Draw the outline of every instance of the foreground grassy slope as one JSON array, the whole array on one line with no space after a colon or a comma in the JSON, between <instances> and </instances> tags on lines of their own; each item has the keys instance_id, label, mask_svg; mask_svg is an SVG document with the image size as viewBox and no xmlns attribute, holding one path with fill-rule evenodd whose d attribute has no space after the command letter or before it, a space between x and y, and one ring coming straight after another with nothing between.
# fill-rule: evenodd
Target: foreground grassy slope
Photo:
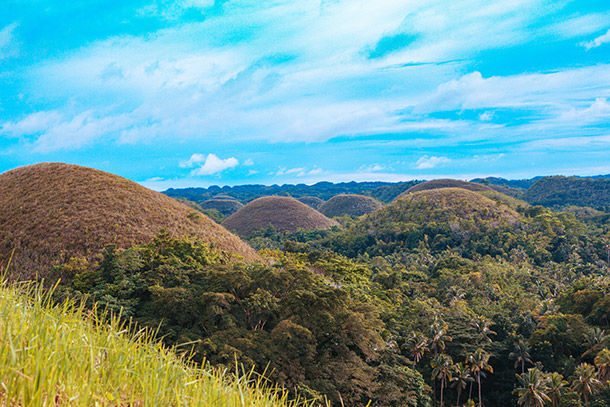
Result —
<instances>
[{"instance_id":1,"label":"foreground grassy slope","mask_svg":"<svg viewBox=\"0 0 610 407\"><path fill-rule=\"evenodd\" d=\"M188 235L209 244L218 250L238 254L249 260L258 259L257 254L244 242L202 214L166 196L143 187L124 178L100 171L79 166L55 163L45 163L16 169L0 175L0 265L6 262L11 253L15 248L14 263L16 269L40 272L50 269L50 265L67 260L71 256L86 256L97 252L107 244L115 244L122 247L149 241L163 228L178 236Z\"/></svg>"},{"instance_id":2,"label":"foreground grassy slope","mask_svg":"<svg viewBox=\"0 0 610 407\"><path fill-rule=\"evenodd\" d=\"M286 396L276 389L266 388L262 380L254 381L247 378L229 379L226 374L212 369L199 369L187 361L178 358L172 350L166 349L141 332L135 334L115 322L107 323L71 303L53 307L47 296L32 288L19 289L2 284L0 288L0 406L35 406L248 406L273 407L298 405L286 401Z\"/></svg>"},{"instance_id":3,"label":"foreground grassy slope","mask_svg":"<svg viewBox=\"0 0 610 407\"><path fill-rule=\"evenodd\" d=\"M317 211L293 198L287 197L271 196L259 198L251 202L223 222L223 226L230 230L234 231L241 236L248 237L258 230L262 230L271 227L278 231L285 232L293 232L300 229L311 230L327 229L338 224L336 221L328 218Z\"/></svg>"}]
</instances>

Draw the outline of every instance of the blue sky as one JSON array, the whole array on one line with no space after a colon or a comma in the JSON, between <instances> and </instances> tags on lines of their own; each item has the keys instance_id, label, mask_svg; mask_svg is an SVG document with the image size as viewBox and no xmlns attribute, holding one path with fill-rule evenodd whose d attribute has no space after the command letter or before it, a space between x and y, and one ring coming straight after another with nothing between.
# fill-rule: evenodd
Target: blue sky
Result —
<instances>
[{"instance_id":1,"label":"blue sky","mask_svg":"<svg viewBox=\"0 0 610 407\"><path fill-rule=\"evenodd\" d=\"M464 0L460 1L418 0L310 0L290 1L176 0L125 0L117 3L98 0L3 0L0 6L0 172L36 162L59 161L88 166L115 173L158 190L174 187L254 183L310 183L318 181L382 180L391 181L448 177L464 179L489 175L517 178L554 174L587 175L610 173L610 8L605 0Z\"/></svg>"}]
</instances>

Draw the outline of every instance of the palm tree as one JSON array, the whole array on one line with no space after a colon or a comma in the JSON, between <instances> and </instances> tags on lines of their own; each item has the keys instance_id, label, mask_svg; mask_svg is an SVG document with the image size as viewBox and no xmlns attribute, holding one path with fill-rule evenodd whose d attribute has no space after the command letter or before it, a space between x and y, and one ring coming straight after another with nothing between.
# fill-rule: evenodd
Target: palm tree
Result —
<instances>
[{"instance_id":1,"label":"palm tree","mask_svg":"<svg viewBox=\"0 0 610 407\"><path fill-rule=\"evenodd\" d=\"M447 383L452 377L452 372L453 362L452 358L448 355L444 354L439 354L434 357L431 363L432 371L432 379L434 380L438 379L441 385L440 400L440 406L443 407L443 400L444 388L446 387Z\"/></svg>"},{"instance_id":2,"label":"palm tree","mask_svg":"<svg viewBox=\"0 0 610 407\"><path fill-rule=\"evenodd\" d=\"M581 394L586 404L587 404L590 396L597 393L602 385L600 381L596 377L594 366L587 363L580 363L575 370L571 386L571 389Z\"/></svg>"},{"instance_id":3,"label":"palm tree","mask_svg":"<svg viewBox=\"0 0 610 407\"><path fill-rule=\"evenodd\" d=\"M470 367L471 372L475 375L478 386L479 402L479 406L482 406L481 385L481 376L485 377L485 371L493 374L493 367L488 363L490 356L487 352L480 348L473 353L469 355L467 361Z\"/></svg>"},{"instance_id":4,"label":"palm tree","mask_svg":"<svg viewBox=\"0 0 610 407\"><path fill-rule=\"evenodd\" d=\"M429 340L425 335L420 332L414 332L410 337L408 341L409 347L409 353L413 360L413 369L415 369L415 365L419 362L425 353L425 352L429 350L428 346Z\"/></svg>"},{"instance_id":5,"label":"palm tree","mask_svg":"<svg viewBox=\"0 0 610 407\"><path fill-rule=\"evenodd\" d=\"M494 323L484 318L476 318L471 321L471 326L477 329L479 338L481 342L490 342L492 341L489 335L496 335L497 333L491 330L490 327Z\"/></svg>"},{"instance_id":6,"label":"palm tree","mask_svg":"<svg viewBox=\"0 0 610 407\"><path fill-rule=\"evenodd\" d=\"M600 380L605 381L610 380L610 350L606 348L600 351L597 355L594 360L595 365L598 369L597 375Z\"/></svg>"},{"instance_id":7,"label":"palm tree","mask_svg":"<svg viewBox=\"0 0 610 407\"><path fill-rule=\"evenodd\" d=\"M522 374L525 373L525 367L526 363L533 364L533 362L530 357L529 350L530 350L527 344L523 340L519 340L515 347L515 350L509 354L509 359L515 359L514 367L516 368L520 364L521 366Z\"/></svg>"},{"instance_id":8,"label":"palm tree","mask_svg":"<svg viewBox=\"0 0 610 407\"><path fill-rule=\"evenodd\" d=\"M547 389L546 382L544 375L541 371L535 368L530 368L527 372L517 376L521 386L516 389L518 396L518 404L527 407L544 407L546 401L551 401L551 398L546 393Z\"/></svg>"},{"instance_id":9,"label":"palm tree","mask_svg":"<svg viewBox=\"0 0 610 407\"><path fill-rule=\"evenodd\" d=\"M455 387L457 392L457 400L456 405L459 406L459 404L461 393L466 387L469 382L473 382L474 380L471 375L468 367L464 365L461 361L460 363L453 365L454 376L450 379L451 387Z\"/></svg>"},{"instance_id":10,"label":"palm tree","mask_svg":"<svg viewBox=\"0 0 610 407\"><path fill-rule=\"evenodd\" d=\"M440 320L436 320L430 327L431 331L430 348L436 356L439 352L443 352L445 350L446 342L452 341L451 337L447 335L448 325L444 321Z\"/></svg>"},{"instance_id":11,"label":"palm tree","mask_svg":"<svg viewBox=\"0 0 610 407\"><path fill-rule=\"evenodd\" d=\"M558 373L554 372L547 375L546 379L548 390L547 394L550 398L552 407L558 407L562 394L562 390L568 383L564 380L562 375Z\"/></svg>"},{"instance_id":12,"label":"palm tree","mask_svg":"<svg viewBox=\"0 0 610 407\"><path fill-rule=\"evenodd\" d=\"M595 354L608 342L609 336L605 332L605 331L597 327L591 329L584 334L584 344L587 348L587 351L583 353L583 357L591 354Z\"/></svg>"}]
</instances>

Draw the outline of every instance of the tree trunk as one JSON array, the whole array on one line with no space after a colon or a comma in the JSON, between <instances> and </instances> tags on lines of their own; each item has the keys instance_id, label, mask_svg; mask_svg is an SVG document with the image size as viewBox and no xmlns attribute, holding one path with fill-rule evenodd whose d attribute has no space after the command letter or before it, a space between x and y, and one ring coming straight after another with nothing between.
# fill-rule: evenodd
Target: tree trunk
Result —
<instances>
[{"instance_id":1,"label":"tree trunk","mask_svg":"<svg viewBox=\"0 0 610 407\"><path fill-rule=\"evenodd\" d=\"M443 407L443 398L444 386L444 382L441 378L441 384L440 401L440 407Z\"/></svg>"},{"instance_id":2,"label":"tree trunk","mask_svg":"<svg viewBox=\"0 0 610 407\"><path fill-rule=\"evenodd\" d=\"M525 370L525 361L523 358L521 362L522 368L522 374L524 374Z\"/></svg>"},{"instance_id":3,"label":"tree trunk","mask_svg":"<svg viewBox=\"0 0 610 407\"><path fill-rule=\"evenodd\" d=\"M479 407L482 407L481 387L481 372L479 371L477 375L478 382L479 398Z\"/></svg>"},{"instance_id":4,"label":"tree trunk","mask_svg":"<svg viewBox=\"0 0 610 407\"><path fill-rule=\"evenodd\" d=\"M462 390L460 385L458 381L457 392L457 401L456 406L458 406L461 404L459 403L461 392Z\"/></svg>"}]
</instances>

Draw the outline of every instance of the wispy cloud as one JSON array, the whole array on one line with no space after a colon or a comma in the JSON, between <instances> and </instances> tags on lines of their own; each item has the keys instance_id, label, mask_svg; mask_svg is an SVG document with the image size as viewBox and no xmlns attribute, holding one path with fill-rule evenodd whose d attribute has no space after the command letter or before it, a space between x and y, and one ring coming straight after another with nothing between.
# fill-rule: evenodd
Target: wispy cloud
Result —
<instances>
[{"instance_id":1,"label":"wispy cloud","mask_svg":"<svg viewBox=\"0 0 610 407\"><path fill-rule=\"evenodd\" d=\"M591 41L582 43L581 45L584 46L587 51L593 48L596 48L610 42L610 28L606 33L596 38Z\"/></svg>"},{"instance_id":2,"label":"wispy cloud","mask_svg":"<svg viewBox=\"0 0 610 407\"><path fill-rule=\"evenodd\" d=\"M432 156L430 157L426 156L422 156L416 163L415 169L430 169L435 168L439 166L445 165L451 162L450 158L444 157L440 157Z\"/></svg>"},{"instance_id":3,"label":"wispy cloud","mask_svg":"<svg viewBox=\"0 0 610 407\"><path fill-rule=\"evenodd\" d=\"M14 33L15 29L18 27L18 23L13 23L0 30L0 60L10 57L15 56L19 50L19 46L15 38Z\"/></svg>"}]
</instances>

